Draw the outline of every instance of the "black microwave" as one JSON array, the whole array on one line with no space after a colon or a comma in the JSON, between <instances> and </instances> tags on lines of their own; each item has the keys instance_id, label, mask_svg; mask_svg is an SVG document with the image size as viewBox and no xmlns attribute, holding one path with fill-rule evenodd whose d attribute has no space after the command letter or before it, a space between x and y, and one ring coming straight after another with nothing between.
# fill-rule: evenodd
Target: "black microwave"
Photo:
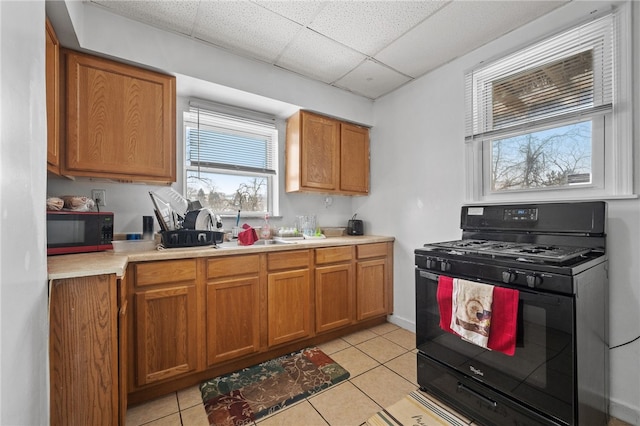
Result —
<instances>
[{"instance_id":1,"label":"black microwave","mask_svg":"<svg viewBox=\"0 0 640 426\"><path fill-rule=\"evenodd\" d=\"M47 211L47 255L91 252L102 251L112 249L114 215L110 212L85 212L63 211Z\"/></svg>"}]
</instances>

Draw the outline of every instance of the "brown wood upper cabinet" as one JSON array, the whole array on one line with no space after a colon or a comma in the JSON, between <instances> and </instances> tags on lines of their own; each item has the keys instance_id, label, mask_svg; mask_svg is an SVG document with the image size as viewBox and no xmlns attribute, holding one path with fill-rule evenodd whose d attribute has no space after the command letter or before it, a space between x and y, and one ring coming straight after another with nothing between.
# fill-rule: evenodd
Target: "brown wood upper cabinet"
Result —
<instances>
[{"instance_id":1,"label":"brown wood upper cabinet","mask_svg":"<svg viewBox=\"0 0 640 426\"><path fill-rule=\"evenodd\" d=\"M288 119L286 141L286 192L310 192L331 193L347 195L366 195L369 191L369 130L364 127L305 111L299 111Z\"/></svg>"},{"instance_id":2,"label":"brown wood upper cabinet","mask_svg":"<svg viewBox=\"0 0 640 426\"><path fill-rule=\"evenodd\" d=\"M129 182L148 182L167 183L176 181L176 142L175 77L166 75L94 56L63 49L66 75L66 135L64 160L61 165L61 173L65 175L106 178Z\"/></svg>"},{"instance_id":3,"label":"brown wood upper cabinet","mask_svg":"<svg viewBox=\"0 0 640 426\"><path fill-rule=\"evenodd\" d=\"M60 169L60 89L59 80L60 76L59 55L60 47L56 34L49 20L47 18L45 23L46 49L46 101L47 123L47 166L48 170L59 175Z\"/></svg>"}]
</instances>

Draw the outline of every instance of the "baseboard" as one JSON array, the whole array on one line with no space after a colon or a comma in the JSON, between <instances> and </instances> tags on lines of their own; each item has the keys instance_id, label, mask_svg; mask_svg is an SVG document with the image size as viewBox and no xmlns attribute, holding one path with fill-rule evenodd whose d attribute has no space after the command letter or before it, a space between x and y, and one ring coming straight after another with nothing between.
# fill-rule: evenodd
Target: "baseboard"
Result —
<instances>
[{"instance_id":1,"label":"baseboard","mask_svg":"<svg viewBox=\"0 0 640 426\"><path fill-rule=\"evenodd\" d=\"M386 319L391 323L397 325L402 328L410 331L414 333L416 332L416 328L415 321L411 321L401 317L399 317L395 315L391 315Z\"/></svg>"},{"instance_id":2,"label":"baseboard","mask_svg":"<svg viewBox=\"0 0 640 426\"><path fill-rule=\"evenodd\" d=\"M640 426L640 408L636 407L631 407L627 405L615 402L616 401L610 401L609 408L610 412L610 416L623 421L632 425Z\"/></svg>"}]
</instances>

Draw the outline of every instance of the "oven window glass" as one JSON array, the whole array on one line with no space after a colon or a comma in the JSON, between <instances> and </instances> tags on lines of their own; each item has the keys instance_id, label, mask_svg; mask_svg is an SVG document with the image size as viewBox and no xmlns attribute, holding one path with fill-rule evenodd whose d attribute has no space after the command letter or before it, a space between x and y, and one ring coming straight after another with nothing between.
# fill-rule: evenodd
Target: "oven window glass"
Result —
<instances>
[{"instance_id":1,"label":"oven window glass","mask_svg":"<svg viewBox=\"0 0 640 426\"><path fill-rule=\"evenodd\" d=\"M85 221L79 220L54 220L49 219L49 224L47 227L47 236L48 244L53 245L62 245L83 244L85 237Z\"/></svg>"},{"instance_id":2,"label":"oven window glass","mask_svg":"<svg viewBox=\"0 0 640 426\"><path fill-rule=\"evenodd\" d=\"M459 336L443 331L439 326L439 309L437 301L437 281L423 277L418 277L416 287L416 329L418 350L432 358L453 368L462 373L536 407L544 407L550 414L569 421L573 411L573 383L574 379L573 362L574 351L572 334L573 326L573 304L570 297L542 294L520 289L516 349L514 356L488 350L463 340Z\"/></svg>"}]
</instances>

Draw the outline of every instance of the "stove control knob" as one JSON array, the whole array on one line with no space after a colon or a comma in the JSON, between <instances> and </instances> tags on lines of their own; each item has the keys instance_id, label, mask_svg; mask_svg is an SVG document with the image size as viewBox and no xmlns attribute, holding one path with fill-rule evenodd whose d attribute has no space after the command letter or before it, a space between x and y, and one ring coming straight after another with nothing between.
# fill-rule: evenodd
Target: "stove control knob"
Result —
<instances>
[{"instance_id":1,"label":"stove control knob","mask_svg":"<svg viewBox=\"0 0 640 426\"><path fill-rule=\"evenodd\" d=\"M505 283L511 283L515 281L517 276L517 273L513 271L503 271L502 274L502 281Z\"/></svg>"},{"instance_id":2,"label":"stove control knob","mask_svg":"<svg viewBox=\"0 0 640 426\"><path fill-rule=\"evenodd\" d=\"M442 272L446 272L451 270L451 264L448 262L444 260L443 260L440 265L440 268Z\"/></svg>"},{"instance_id":3,"label":"stove control knob","mask_svg":"<svg viewBox=\"0 0 640 426\"><path fill-rule=\"evenodd\" d=\"M539 276L534 274L532 275L528 275L526 276L526 280L528 287L533 288L538 287L542 282L542 278Z\"/></svg>"},{"instance_id":4,"label":"stove control knob","mask_svg":"<svg viewBox=\"0 0 640 426\"><path fill-rule=\"evenodd\" d=\"M429 269L436 269L437 267L437 262L435 259L431 259L429 257L426 261L426 268Z\"/></svg>"}]
</instances>

